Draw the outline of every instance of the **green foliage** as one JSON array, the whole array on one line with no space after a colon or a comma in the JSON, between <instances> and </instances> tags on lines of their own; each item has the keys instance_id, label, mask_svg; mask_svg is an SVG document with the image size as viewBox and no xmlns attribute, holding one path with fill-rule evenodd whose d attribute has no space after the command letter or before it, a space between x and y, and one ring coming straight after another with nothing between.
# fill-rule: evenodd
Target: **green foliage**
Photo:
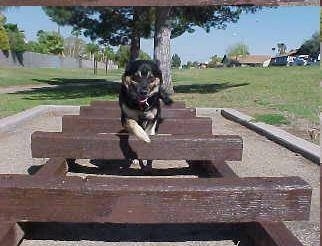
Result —
<instances>
[{"instance_id":1,"label":"green foliage","mask_svg":"<svg viewBox=\"0 0 322 246\"><path fill-rule=\"evenodd\" d=\"M239 43L237 43L231 46L227 49L227 53L228 57L232 57L245 56L250 54L249 51L249 47L245 44L241 42Z\"/></svg>"},{"instance_id":2,"label":"green foliage","mask_svg":"<svg viewBox=\"0 0 322 246\"><path fill-rule=\"evenodd\" d=\"M301 46L298 51L298 54L309 55L314 58L316 59L318 56L320 52L320 40L319 33L317 32L315 33L314 33L310 39L305 41Z\"/></svg>"},{"instance_id":3,"label":"green foliage","mask_svg":"<svg viewBox=\"0 0 322 246\"><path fill-rule=\"evenodd\" d=\"M103 52L105 59L114 61L116 59L116 55L111 47L106 47L103 51Z\"/></svg>"},{"instance_id":4,"label":"green foliage","mask_svg":"<svg viewBox=\"0 0 322 246\"><path fill-rule=\"evenodd\" d=\"M9 42L10 50L17 53L21 53L25 51L26 50L25 37L23 31L20 31L17 26L18 25L14 24L8 23L9 24L5 24L4 27L7 33L9 40Z\"/></svg>"},{"instance_id":5,"label":"green foliage","mask_svg":"<svg viewBox=\"0 0 322 246\"><path fill-rule=\"evenodd\" d=\"M62 53L64 49L64 41L61 35L56 32L53 32L39 31L37 35L39 44L43 47L45 48L45 52L47 53L54 54L59 55L57 54L62 54Z\"/></svg>"},{"instance_id":6,"label":"green foliage","mask_svg":"<svg viewBox=\"0 0 322 246\"><path fill-rule=\"evenodd\" d=\"M34 41L28 42L27 47L28 51L29 51L46 54L51 54L60 55L63 53L64 47L64 41L62 37L56 32L49 32L41 30L37 32L37 42Z\"/></svg>"},{"instance_id":7,"label":"green foliage","mask_svg":"<svg viewBox=\"0 0 322 246\"><path fill-rule=\"evenodd\" d=\"M9 51L10 47L9 42L9 38L6 31L3 26L0 25L0 50L5 51Z\"/></svg>"},{"instance_id":8,"label":"green foliage","mask_svg":"<svg viewBox=\"0 0 322 246\"><path fill-rule=\"evenodd\" d=\"M99 50L99 45L94 43L90 43L86 44L86 52L92 55L98 52Z\"/></svg>"},{"instance_id":9,"label":"green foliage","mask_svg":"<svg viewBox=\"0 0 322 246\"><path fill-rule=\"evenodd\" d=\"M268 124L275 125L289 124L290 122L281 114L255 114L255 121L260 121Z\"/></svg>"},{"instance_id":10,"label":"green foliage","mask_svg":"<svg viewBox=\"0 0 322 246\"><path fill-rule=\"evenodd\" d=\"M70 25L85 31L83 33L86 37L90 37L93 41L97 40L102 44L108 44L114 46L129 44L134 28L140 37L149 38L151 37L153 15L151 11L151 7L72 7L43 7L46 14L55 22L61 25ZM133 18L135 11L139 11L135 19L135 23L133 22Z\"/></svg>"},{"instance_id":11,"label":"green foliage","mask_svg":"<svg viewBox=\"0 0 322 246\"><path fill-rule=\"evenodd\" d=\"M223 66L222 61L224 59L216 55L214 55L213 57L212 55L210 62L208 63L208 67L211 68L220 67L218 66Z\"/></svg>"},{"instance_id":12,"label":"green foliage","mask_svg":"<svg viewBox=\"0 0 322 246\"><path fill-rule=\"evenodd\" d=\"M156 11L158 11L157 7L64 7L43 7L44 11L52 20L60 25L69 25L84 30L84 35L91 38L93 41L97 40L101 43L106 43L113 46L124 45L129 44L132 33L138 33L140 37L149 38L153 35ZM202 27L208 33L212 28L225 29L228 23L237 23L242 12L247 12L254 13L262 7L254 6L206 6L198 7L186 6L182 7L172 7L170 14L171 18L170 22L172 31L171 38L177 37L186 32L191 33L195 31L194 26Z\"/></svg>"},{"instance_id":13,"label":"green foliage","mask_svg":"<svg viewBox=\"0 0 322 246\"><path fill-rule=\"evenodd\" d=\"M181 60L178 54L175 54L172 56L171 67L175 68L179 68L181 65Z\"/></svg>"},{"instance_id":14,"label":"green foliage","mask_svg":"<svg viewBox=\"0 0 322 246\"><path fill-rule=\"evenodd\" d=\"M130 58L130 47L126 45L122 46L120 46L116 53L115 58L116 61L119 67L125 67L128 62L129 62ZM140 49L139 58L139 59L146 60L151 60L151 57L146 53L141 50Z\"/></svg>"}]
</instances>

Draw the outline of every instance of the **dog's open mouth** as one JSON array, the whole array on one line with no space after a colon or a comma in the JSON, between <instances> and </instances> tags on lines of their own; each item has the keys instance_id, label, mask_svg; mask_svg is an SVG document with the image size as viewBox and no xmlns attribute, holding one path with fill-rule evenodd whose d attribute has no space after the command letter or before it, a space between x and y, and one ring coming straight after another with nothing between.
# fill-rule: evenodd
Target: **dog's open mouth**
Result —
<instances>
[{"instance_id":1,"label":"dog's open mouth","mask_svg":"<svg viewBox=\"0 0 322 246\"><path fill-rule=\"evenodd\" d=\"M149 97L140 97L138 100L140 108L141 107L149 107L149 105L148 101Z\"/></svg>"}]
</instances>

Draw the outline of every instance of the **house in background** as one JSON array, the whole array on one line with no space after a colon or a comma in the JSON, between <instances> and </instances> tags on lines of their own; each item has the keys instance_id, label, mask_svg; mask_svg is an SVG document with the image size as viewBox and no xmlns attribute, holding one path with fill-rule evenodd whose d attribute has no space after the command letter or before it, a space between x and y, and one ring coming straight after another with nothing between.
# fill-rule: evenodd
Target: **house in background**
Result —
<instances>
[{"instance_id":1,"label":"house in background","mask_svg":"<svg viewBox=\"0 0 322 246\"><path fill-rule=\"evenodd\" d=\"M236 61L238 62L240 66L244 67L248 66L253 67L262 67L266 65L264 64L269 64L270 62L271 57L267 55L248 55L244 56L241 56L237 57Z\"/></svg>"},{"instance_id":2,"label":"house in background","mask_svg":"<svg viewBox=\"0 0 322 246\"><path fill-rule=\"evenodd\" d=\"M271 58L270 66L285 66L293 64L295 59L296 59L297 55L297 50L291 50L291 51L284 53L286 54L278 55L276 56Z\"/></svg>"}]
</instances>

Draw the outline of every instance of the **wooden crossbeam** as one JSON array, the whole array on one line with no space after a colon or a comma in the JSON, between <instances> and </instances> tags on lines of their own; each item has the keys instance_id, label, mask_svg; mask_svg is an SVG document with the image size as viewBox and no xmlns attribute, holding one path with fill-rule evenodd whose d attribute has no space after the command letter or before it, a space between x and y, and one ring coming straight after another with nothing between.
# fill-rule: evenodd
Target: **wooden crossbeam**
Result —
<instances>
[{"instance_id":1,"label":"wooden crossbeam","mask_svg":"<svg viewBox=\"0 0 322 246\"><path fill-rule=\"evenodd\" d=\"M62 130L64 133L77 134L91 134L108 132L111 133L119 132L123 130L121 123L120 118L105 118L91 117L81 116L67 115L62 117ZM212 135L212 120L209 118L193 118L191 119L165 119L159 124L158 133L177 134L189 134L201 136L202 135Z\"/></svg>"},{"instance_id":2,"label":"wooden crossbeam","mask_svg":"<svg viewBox=\"0 0 322 246\"><path fill-rule=\"evenodd\" d=\"M65 175L68 171L68 166L66 160L63 158L51 158L37 171L35 175L38 177L51 178L57 178Z\"/></svg>"},{"instance_id":3,"label":"wooden crossbeam","mask_svg":"<svg viewBox=\"0 0 322 246\"><path fill-rule=\"evenodd\" d=\"M304 181L296 177L266 178L222 178L206 179L126 178L89 177L85 179L78 177L68 177L47 180L26 175L0 175L0 220L6 220L44 222L85 222L138 223L203 223L226 222L247 222L259 220L267 221L286 220L306 220L309 216L311 192L310 186Z\"/></svg>"},{"instance_id":4,"label":"wooden crossbeam","mask_svg":"<svg viewBox=\"0 0 322 246\"><path fill-rule=\"evenodd\" d=\"M173 160L241 160L243 146L241 137L233 135L220 135L196 137L185 135L161 135L151 136L151 143L146 143L126 134L122 135L116 134L111 134L81 135L77 136L63 133L45 132L36 132L32 134L31 141L32 156L38 158L42 158L59 157L71 159L124 159Z\"/></svg>"},{"instance_id":5,"label":"wooden crossbeam","mask_svg":"<svg viewBox=\"0 0 322 246\"><path fill-rule=\"evenodd\" d=\"M81 106L80 111L80 115L103 117L112 118L119 117L121 116L121 112L120 108L105 108L94 106ZM161 111L161 117L164 118L191 118L196 116L196 109L194 108L175 109L171 108L163 108Z\"/></svg>"},{"instance_id":6,"label":"wooden crossbeam","mask_svg":"<svg viewBox=\"0 0 322 246\"><path fill-rule=\"evenodd\" d=\"M241 245L254 246L284 246L288 245L297 246L304 246L290 231L283 223L279 221L275 222L262 222L245 223L240 226L241 234L243 235L243 239L247 241L246 244L241 243ZM238 178L238 177L230 167L224 162L200 161L191 161L190 164L195 165L196 168L204 168L207 172L210 178L211 177Z\"/></svg>"},{"instance_id":7,"label":"wooden crossbeam","mask_svg":"<svg viewBox=\"0 0 322 246\"><path fill-rule=\"evenodd\" d=\"M199 6L222 5L259 5L263 6L280 5L316 5L320 4L313 0L161 0L124 0L120 1L112 0L71 0L67 1L61 0L1 0L1 5L18 6L22 5L25 6L43 5L44 6L70 6L74 5L81 6Z\"/></svg>"},{"instance_id":8,"label":"wooden crossbeam","mask_svg":"<svg viewBox=\"0 0 322 246\"><path fill-rule=\"evenodd\" d=\"M8 222L8 220L4 220L7 222L0 222L0 245L7 246L17 246L23 240L24 234L24 233L20 226L16 223L12 222Z\"/></svg>"},{"instance_id":9,"label":"wooden crossbeam","mask_svg":"<svg viewBox=\"0 0 322 246\"><path fill-rule=\"evenodd\" d=\"M117 101L95 100L93 102L92 100L90 104L91 106L100 107L114 107L118 108L119 106L119 102ZM172 104L168 106L164 106L161 104L164 108L185 108L185 103L182 101L176 101Z\"/></svg>"}]
</instances>

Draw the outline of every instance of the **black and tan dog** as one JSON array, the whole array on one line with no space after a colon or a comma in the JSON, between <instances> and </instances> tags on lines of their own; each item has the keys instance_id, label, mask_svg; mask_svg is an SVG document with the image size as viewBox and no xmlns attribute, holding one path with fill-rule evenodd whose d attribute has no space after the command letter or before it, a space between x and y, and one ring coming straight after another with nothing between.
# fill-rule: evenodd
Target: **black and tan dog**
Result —
<instances>
[{"instance_id":1,"label":"black and tan dog","mask_svg":"<svg viewBox=\"0 0 322 246\"><path fill-rule=\"evenodd\" d=\"M153 61L143 60L136 60L128 64L122 77L122 83L119 98L119 103L121 110L121 119L123 127L130 133L134 135L139 139L149 143L151 141L149 135L155 135L160 121L161 112L160 101L162 101L167 105L171 104L172 100L162 87L162 74L160 68ZM152 164L148 160L148 166Z\"/></svg>"},{"instance_id":2,"label":"black and tan dog","mask_svg":"<svg viewBox=\"0 0 322 246\"><path fill-rule=\"evenodd\" d=\"M154 62L146 60L137 60L128 64L122 78L122 84L119 96L119 102L121 109L121 118L123 127L129 132L133 134L140 139L146 142L150 142L149 135L155 135L160 118L161 110L160 103L161 99L166 105L172 104L172 100L162 87L162 74L160 69Z\"/></svg>"}]
</instances>

